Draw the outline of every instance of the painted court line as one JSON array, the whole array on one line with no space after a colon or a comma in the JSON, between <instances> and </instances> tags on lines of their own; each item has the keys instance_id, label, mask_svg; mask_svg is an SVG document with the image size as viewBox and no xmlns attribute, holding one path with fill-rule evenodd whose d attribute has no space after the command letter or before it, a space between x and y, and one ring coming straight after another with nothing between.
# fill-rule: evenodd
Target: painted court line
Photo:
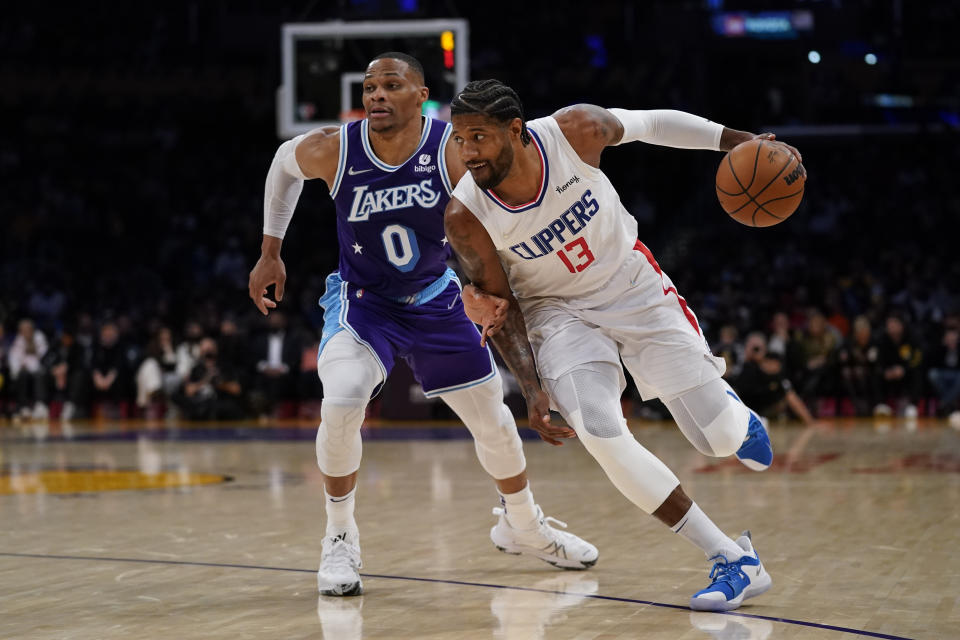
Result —
<instances>
[{"instance_id":1,"label":"painted court line","mask_svg":"<svg viewBox=\"0 0 960 640\"><path fill-rule=\"evenodd\" d=\"M315 569L307 569L240 564L129 558L61 555L0 552L1 557L110 562L192 566L308 573L315 574ZM635 599L591 594L583 594L545 589L432 578L361 573L362 577L369 578L447 584L474 587L517 590L530 592L567 594L600 600L638 604L685 611L691 610L686 606ZM717 612L717 615L732 615L808 627L889 640L912 640L911 638L806 621L745 613L736 610L729 612Z\"/></svg>"}]
</instances>

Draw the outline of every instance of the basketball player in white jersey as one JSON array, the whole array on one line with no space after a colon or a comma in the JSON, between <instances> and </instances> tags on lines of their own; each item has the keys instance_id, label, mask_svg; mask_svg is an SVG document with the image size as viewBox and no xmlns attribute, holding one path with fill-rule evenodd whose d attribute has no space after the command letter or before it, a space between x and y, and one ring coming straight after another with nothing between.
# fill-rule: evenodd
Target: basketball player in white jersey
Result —
<instances>
[{"instance_id":1,"label":"basketball player in white jersey","mask_svg":"<svg viewBox=\"0 0 960 640\"><path fill-rule=\"evenodd\" d=\"M306 179L325 180L336 205L336 225L340 243L340 269L327 278L327 291L320 303L326 310L318 363L324 394L316 443L318 465L324 476L327 521L318 579L320 593L333 596L361 594L359 530L354 518L355 492L362 451L360 431L368 401L377 394L397 357L405 358L428 396L438 397L451 407L473 435L480 464L496 482L503 508L493 510L499 517L489 536L502 552L531 555L564 569L587 569L598 560L597 548L571 533L555 529L534 500L527 479L525 459L513 416L503 403L502 382L489 350L477 344L479 333L463 312L459 283L445 262L450 253L443 227L443 212L451 190L465 171L448 141L450 124L420 116L427 95L421 63L405 53L387 52L370 61L363 82L363 102L368 118L338 127L327 127L281 144L266 179L262 255L250 275L249 295L264 315L281 301L286 275L279 249ZM554 442L569 430L558 427L544 438ZM275 284L276 302L264 297L268 285Z\"/></svg>"},{"instance_id":2,"label":"basketball player in white jersey","mask_svg":"<svg viewBox=\"0 0 960 640\"><path fill-rule=\"evenodd\" d=\"M630 500L700 548L713 562L710 586L691 597L690 607L700 610L731 610L747 598L766 592L772 582L754 550L748 531L735 541L725 535L683 491L675 474L630 435L619 402L626 381L619 361L624 361L644 399L660 397L691 444L707 456L737 455L750 469L763 470L773 461L767 430L721 377L725 362L710 353L696 318L637 235L636 221L624 208L615 189L598 166L604 147L638 140L672 147L728 150L753 136L683 112L609 110L591 105L577 105L526 123L517 93L497 80L471 81L452 102L453 140L468 171L456 188L445 214L446 233L469 278L483 291L506 301L487 303L464 290L468 315L481 324L517 377L528 404L533 429L548 427L550 402L560 412L615 485Z\"/></svg>"}]
</instances>

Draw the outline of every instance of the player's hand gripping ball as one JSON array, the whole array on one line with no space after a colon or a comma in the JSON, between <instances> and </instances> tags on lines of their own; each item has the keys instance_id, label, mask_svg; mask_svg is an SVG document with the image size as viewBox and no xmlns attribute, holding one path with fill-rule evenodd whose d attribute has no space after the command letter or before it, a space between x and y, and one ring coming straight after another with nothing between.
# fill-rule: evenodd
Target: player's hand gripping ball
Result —
<instances>
[{"instance_id":1,"label":"player's hand gripping ball","mask_svg":"<svg viewBox=\"0 0 960 640\"><path fill-rule=\"evenodd\" d=\"M794 213L803 198L806 172L794 150L786 144L772 140L771 136L755 138L739 144L726 154L719 167L716 178L716 190L721 206L732 218L745 225L757 227L766 227L780 223Z\"/></svg>"}]
</instances>

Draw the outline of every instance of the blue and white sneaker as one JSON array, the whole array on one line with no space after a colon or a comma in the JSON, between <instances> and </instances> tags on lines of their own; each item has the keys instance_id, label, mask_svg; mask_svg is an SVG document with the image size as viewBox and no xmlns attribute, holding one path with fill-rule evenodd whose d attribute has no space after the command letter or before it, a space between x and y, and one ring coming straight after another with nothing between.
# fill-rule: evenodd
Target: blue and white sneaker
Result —
<instances>
[{"instance_id":1,"label":"blue and white sneaker","mask_svg":"<svg viewBox=\"0 0 960 640\"><path fill-rule=\"evenodd\" d=\"M750 419L746 438L736 453L739 460L748 468L755 471L765 471L773 461L773 452L768 433L762 418L750 409Z\"/></svg>"},{"instance_id":2,"label":"blue and white sneaker","mask_svg":"<svg viewBox=\"0 0 960 640\"><path fill-rule=\"evenodd\" d=\"M772 585L772 579L763 566L752 544L749 531L745 531L735 542L746 552L738 561L730 562L722 555L711 558L715 562L709 575L712 580L711 585L691 596L690 609L701 611L728 611L738 608L744 600L765 593Z\"/></svg>"}]
</instances>

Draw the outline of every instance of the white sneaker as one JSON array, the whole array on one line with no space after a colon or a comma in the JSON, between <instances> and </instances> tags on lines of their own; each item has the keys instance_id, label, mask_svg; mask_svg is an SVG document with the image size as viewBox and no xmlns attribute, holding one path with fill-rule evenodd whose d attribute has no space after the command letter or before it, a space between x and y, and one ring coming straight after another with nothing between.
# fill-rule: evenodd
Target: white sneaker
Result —
<instances>
[{"instance_id":1,"label":"white sneaker","mask_svg":"<svg viewBox=\"0 0 960 640\"><path fill-rule=\"evenodd\" d=\"M362 581L358 572L362 565L359 545L346 541L348 534L344 533L337 536L328 536L323 539L321 561L317 576L319 592L323 595L334 596L352 596L363 595Z\"/></svg>"},{"instance_id":2,"label":"white sneaker","mask_svg":"<svg viewBox=\"0 0 960 640\"><path fill-rule=\"evenodd\" d=\"M47 405L41 402L36 402L33 409L32 414L32 420L47 420L49 417L49 410Z\"/></svg>"},{"instance_id":3,"label":"white sneaker","mask_svg":"<svg viewBox=\"0 0 960 640\"><path fill-rule=\"evenodd\" d=\"M948 419L948 423L951 427L955 429L960 430L960 411L954 411L949 414Z\"/></svg>"},{"instance_id":4,"label":"white sneaker","mask_svg":"<svg viewBox=\"0 0 960 640\"><path fill-rule=\"evenodd\" d=\"M885 403L879 403L874 407L873 412L873 416L891 416L893 412L891 407Z\"/></svg>"},{"instance_id":5,"label":"white sneaker","mask_svg":"<svg viewBox=\"0 0 960 640\"><path fill-rule=\"evenodd\" d=\"M525 554L532 555L550 564L564 569L581 570L589 568L597 562L598 554L596 547L575 535L551 527L550 522L566 528L566 524L552 517L544 517L542 510L537 505L537 521L531 529L515 529L507 520L505 510L499 507L493 509L493 514L499 516L498 523L491 529L490 536L494 544L500 551L514 555Z\"/></svg>"},{"instance_id":6,"label":"white sneaker","mask_svg":"<svg viewBox=\"0 0 960 640\"><path fill-rule=\"evenodd\" d=\"M914 419L918 417L918 408L912 404L908 404L904 409L904 417L910 419Z\"/></svg>"}]
</instances>

